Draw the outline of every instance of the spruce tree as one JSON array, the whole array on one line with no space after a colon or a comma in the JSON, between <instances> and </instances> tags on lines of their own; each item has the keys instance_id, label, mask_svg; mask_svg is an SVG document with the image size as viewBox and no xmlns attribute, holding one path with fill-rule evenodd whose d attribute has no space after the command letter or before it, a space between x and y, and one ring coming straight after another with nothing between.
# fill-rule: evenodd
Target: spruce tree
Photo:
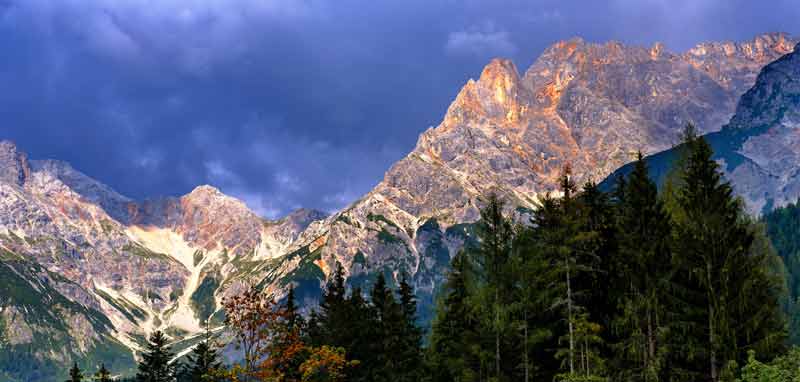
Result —
<instances>
[{"instance_id":1,"label":"spruce tree","mask_svg":"<svg viewBox=\"0 0 800 382\"><path fill-rule=\"evenodd\" d=\"M512 292L513 278L511 274L512 257L513 228L510 222L503 214L505 204L496 194L492 193L488 195L486 206L480 210L481 218L478 223L479 246L471 252L474 263L479 270L480 279L477 291L477 306L482 308L481 320L485 328L484 332L487 336L491 336L482 347L483 358L488 362L486 374L499 381L508 380L513 363L512 359L504 362L505 355L512 352L504 345L511 339L506 336L509 327L507 317L508 298Z\"/></svg>"},{"instance_id":2,"label":"spruce tree","mask_svg":"<svg viewBox=\"0 0 800 382\"><path fill-rule=\"evenodd\" d=\"M417 324L417 302L413 287L409 283L404 273L400 281L398 292L401 311L399 349L397 349L399 361L395 373L397 381L405 382L418 381L422 375L422 341L423 333Z\"/></svg>"},{"instance_id":3,"label":"spruce tree","mask_svg":"<svg viewBox=\"0 0 800 382\"><path fill-rule=\"evenodd\" d=\"M514 275L513 301L509 307L512 317L517 356L515 360L515 380L526 382L541 380L552 380L558 367L555 363L551 349L557 347L557 343L553 342L554 323L560 318L549 308L557 296L552 292L550 282L542 276L550 269L550 262L537 247L538 241L533 227L520 226L514 240L514 255L512 256Z\"/></svg>"},{"instance_id":4,"label":"spruce tree","mask_svg":"<svg viewBox=\"0 0 800 382\"><path fill-rule=\"evenodd\" d=\"M671 233L669 216L659 198L656 185L649 177L647 165L640 152L627 182L619 183L625 189L617 192L626 195L619 205L619 255L614 272L624 276L624 282L613 283L609 288L620 288L624 293L619 294L617 304L619 311L613 322L613 330L616 337L614 366L617 377L624 380L635 380L654 381L664 378L666 346L668 315L668 291L672 271L669 241Z\"/></svg>"},{"instance_id":5,"label":"spruce tree","mask_svg":"<svg viewBox=\"0 0 800 382\"><path fill-rule=\"evenodd\" d=\"M401 363L403 339L403 318L400 304L396 300L392 291L387 285L385 276L380 272L370 293L371 301L377 321L375 325L376 332L373 341L379 344L375 355L377 368L372 378L378 381L386 381L395 380L396 374Z\"/></svg>"},{"instance_id":6,"label":"spruce tree","mask_svg":"<svg viewBox=\"0 0 800 382\"><path fill-rule=\"evenodd\" d=\"M167 343L167 339L163 332L156 331L150 336L146 350L142 355L142 359L139 363L136 378L137 382L171 382L175 381L176 375L175 365L169 363L173 356Z\"/></svg>"},{"instance_id":7,"label":"spruce tree","mask_svg":"<svg viewBox=\"0 0 800 382\"><path fill-rule=\"evenodd\" d=\"M553 298L550 305L559 311L566 328L558 330L560 342L556 357L562 361L564 371L558 379L591 379L602 372L604 362L599 351L601 337L596 334L603 329L591 317L587 308L590 302L588 297L592 295L589 283L579 280L590 280L599 269L600 262L597 254L600 241L600 234L590 229L587 211L577 197L576 188L570 177L570 171L567 167L561 177L561 199L555 199L546 195L542 200L541 205L534 215L534 222L538 244L542 253L550 263L550 269L542 275L551 283L553 292L558 292L558 296Z\"/></svg>"},{"instance_id":8,"label":"spruce tree","mask_svg":"<svg viewBox=\"0 0 800 382\"><path fill-rule=\"evenodd\" d=\"M432 382L472 382L480 380L481 373L477 347L479 326L470 299L471 282L469 258L464 251L460 251L451 261L451 268L443 285L436 308L436 313L432 326L428 356Z\"/></svg>"},{"instance_id":9,"label":"spruce tree","mask_svg":"<svg viewBox=\"0 0 800 382\"><path fill-rule=\"evenodd\" d=\"M69 379L64 382L79 382L83 381L83 377L82 373L80 369L77 365L77 363L74 363L72 368L70 368L69 373Z\"/></svg>"},{"instance_id":10,"label":"spruce tree","mask_svg":"<svg viewBox=\"0 0 800 382\"><path fill-rule=\"evenodd\" d=\"M759 354L770 355L782 346L783 334L776 294L777 286L769 275L766 255L753 253L754 234L744 214L741 202L734 198L731 186L723 180L717 164L712 158L713 151L703 137L687 141L690 153L683 174L683 185L678 194L677 203L683 218L677 226L677 262L683 275L680 287L683 317L680 328L687 335L679 345L685 366L690 373L713 381L733 379L736 369L745 363L748 349L759 349Z\"/></svg>"},{"instance_id":11,"label":"spruce tree","mask_svg":"<svg viewBox=\"0 0 800 382\"><path fill-rule=\"evenodd\" d=\"M217 346L214 341L208 322L206 322L203 340L193 348L191 354L187 356L188 364L186 368L185 377L187 381L196 382L211 382L213 377L213 373L222 368L222 364Z\"/></svg>"},{"instance_id":12,"label":"spruce tree","mask_svg":"<svg viewBox=\"0 0 800 382\"><path fill-rule=\"evenodd\" d=\"M293 330L303 331L305 324L303 316L299 312L297 304L295 300L295 295L294 286L290 284L290 288L287 294L286 301L284 304L284 308L286 312L287 318L287 325Z\"/></svg>"},{"instance_id":13,"label":"spruce tree","mask_svg":"<svg viewBox=\"0 0 800 382\"><path fill-rule=\"evenodd\" d=\"M112 380L110 371L106 369L104 364L101 364L101 365L100 369L96 372L93 378L94 381L101 382L111 382Z\"/></svg>"},{"instance_id":14,"label":"spruce tree","mask_svg":"<svg viewBox=\"0 0 800 382\"><path fill-rule=\"evenodd\" d=\"M347 313L344 327L346 340L343 344L337 346L346 349L348 358L360 362L357 366L349 369L348 373L350 381L363 382L377 380L375 376L386 366L380 362L383 358L382 351L382 342L375 340L380 338L380 332L381 328L375 311L364 297L362 290L358 287L354 287L351 292L349 298L345 300Z\"/></svg>"},{"instance_id":15,"label":"spruce tree","mask_svg":"<svg viewBox=\"0 0 800 382\"><path fill-rule=\"evenodd\" d=\"M381 347L376 338L380 338L378 332L377 316L372 308L363 297L361 288L353 288L348 298L343 268L338 263L335 272L324 290L318 311L312 312L306 326L308 340L315 347L329 346L346 349L348 360L358 361L358 365L348 369L348 380L358 382L365 382L375 380L374 375L385 366L378 361L383 355L378 351Z\"/></svg>"},{"instance_id":16,"label":"spruce tree","mask_svg":"<svg viewBox=\"0 0 800 382\"><path fill-rule=\"evenodd\" d=\"M328 282L327 286L323 292L319 306L319 311L313 314L311 320L316 327L308 329L311 335L312 344L316 346L327 345L338 346L346 346L348 341L348 335L346 327L348 320L347 294L344 275L344 270L338 261L333 276Z\"/></svg>"}]
</instances>

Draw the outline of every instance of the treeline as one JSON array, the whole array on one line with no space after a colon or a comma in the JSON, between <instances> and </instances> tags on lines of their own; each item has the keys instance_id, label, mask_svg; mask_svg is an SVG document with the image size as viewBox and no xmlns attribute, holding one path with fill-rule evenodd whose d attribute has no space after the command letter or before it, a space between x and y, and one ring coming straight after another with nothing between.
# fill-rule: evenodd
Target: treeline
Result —
<instances>
[{"instance_id":1,"label":"treeline","mask_svg":"<svg viewBox=\"0 0 800 382\"><path fill-rule=\"evenodd\" d=\"M785 303L790 321L790 343L800 344L800 305L798 301L800 297L800 201L776 209L764 215L762 219L767 231L768 236L777 253L781 257L787 278L786 283L787 293Z\"/></svg>"},{"instance_id":2,"label":"treeline","mask_svg":"<svg viewBox=\"0 0 800 382\"><path fill-rule=\"evenodd\" d=\"M206 328L205 336L183 363L171 362L175 357L168 344L166 336L159 331L153 333L139 363L137 375L130 382L181 382L264 381L287 382L392 381L421 381L425 376L424 354L422 350L423 332L417 325L417 304L414 290L403 276L396 290L390 288L384 275L378 275L367 296L357 287L348 292L343 269L339 265L323 294L318 308L305 318L299 311L291 288L284 302L280 304L254 286L241 294L225 300L226 326L232 334L231 341L242 361L229 365L223 365L220 351L225 345ZM69 382L83 382L83 375L76 365L71 369ZM102 381L112 380L107 370L101 365L101 370L91 379Z\"/></svg>"},{"instance_id":3,"label":"treeline","mask_svg":"<svg viewBox=\"0 0 800 382\"><path fill-rule=\"evenodd\" d=\"M581 381L789 381L800 357L796 351L784 356L787 330L781 306L780 262L763 233L763 225L749 219L713 160L710 145L687 130L682 155L661 193L649 177L647 165L640 155L630 176L618 178L612 193L602 192L591 182L578 189L565 169L558 197L545 196L528 221L512 222L502 201L489 195L476 228L479 244L464 249L452 259L452 268L440 290L435 319L425 345L416 315L417 307L412 287L402 275L395 290L380 273L368 291L346 287L344 271L338 266L324 291L318 308L305 317L298 311L292 290L280 305L255 287L225 301L226 322L242 360L230 366L220 362L220 342L208 332L181 367L168 361L174 357L160 331L152 335L135 381L327 381L428 381L432 382Z\"/></svg>"},{"instance_id":4,"label":"treeline","mask_svg":"<svg viewBox=\"0 0 800 382\"><path fill-rule=\"evenodd\" d=\"M566 170L561 179L560 197L544 197L529 224L515 226L503 216L503 203L491 197L480 221L480 246L458 255L443 290L427 351L434 381L732 381L740 377L749 355L768 361L785 350L786 327L779 302L782 282L774 270L775 258L759 224L748 218L728 183L723 181L709 144L688 130L682 149L683 154L661 193L649 177L647 164L640 155L630 176L618 178L612 193L602 193L595 184L586 183L579 191Z\"/></svg>"}]
</instances>

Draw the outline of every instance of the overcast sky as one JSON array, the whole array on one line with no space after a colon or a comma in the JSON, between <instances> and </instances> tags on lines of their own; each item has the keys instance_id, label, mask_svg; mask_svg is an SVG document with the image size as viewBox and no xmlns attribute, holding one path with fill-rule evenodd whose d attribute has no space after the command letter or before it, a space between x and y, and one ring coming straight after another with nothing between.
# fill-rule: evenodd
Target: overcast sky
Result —
<instances>
[{"instance_id":1,"label":"overcast sky","mask_svg":"<svg viewBox=\"0 0 800 382\"><path fill-rule=\"evenodd\" d=\"M208 183L246 201L250 207L266 217L276 217L300 206L332 211L358 198L381 180L386 169L412 149L420 132L438 124L451 100L469 77L476 77L492 56L510 57L523 72L550 43L575 36L597 43L612 39L645 46L661 40L670 50L681 51L705 40L744 40L769 30L800 34L800 1L721 0L510 1L362 0L0 0L0 139L12 139L33 158L58 158L135 199L187 193L197 185Z\"/></svg>"}]
</instances>

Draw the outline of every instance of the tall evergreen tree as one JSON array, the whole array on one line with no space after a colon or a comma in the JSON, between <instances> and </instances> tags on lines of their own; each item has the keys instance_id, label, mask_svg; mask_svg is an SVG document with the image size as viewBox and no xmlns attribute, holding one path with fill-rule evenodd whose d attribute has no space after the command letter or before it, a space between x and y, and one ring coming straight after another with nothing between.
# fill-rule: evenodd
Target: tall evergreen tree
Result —
<instances>
[{"instance_id":1,"label":"tall evergreen tree","mask_svg":"<svg viewBox=\"0 0 800 382\"><path fill-rule=\"evenodd\" d=\"M77 363L74 363L72 368L70 368L69 373L69 379L64 382L82 382L83 380L83 375L80 369L77 365Z\"/></svg>"},{"instance_id":2,"label":"tall evergreen tree","mask_svg":"<svg viewBox=\"0 0 800 382\"><path fill-rule=\"evenodd\" d=\"M286 312L287 325L293 330L303 331L305 324L303 316L299 312L297 304L295 300L295 295L294 286L291 284L289 290L287 294L286 301L284 304L284 308Z\"/></svg>"},{"instance_id":3,"label":"tall evergreen tree","mask_svg":"<svg viewBox=\"0 0 800 382\"><path fill-rule=\"evenodd\" d=\"M397 350L399 362L395 371L396 381L407 382L418 381L423 374L422 365L422 341L423 333L417 323L417 302L413 287L409 283L404 273L400 281L398 292L401 311L399 347Z\"/></svg>"},{"instance_id":4,"label":"tall evergreen tree","mask_svg":"<svg viewBox=\"0 0 800 382\"><path fill-rule=\"evenodd\" d=\"M777 285L769 276L766 255L753 253L754 235L743 215L742 204L734 198L731 186L723 181L717 164L712 158L712 149L701 136L687 142L690 151L683 178L683 187L679 190L677 204L684 217L677 226L677 262L684 277L680 286L683 319L680 320L682 332L688 334L681 343L682 357L687 363L687 370L712 381L731 380L738 367L745 363L748 349L757 349L760 354L771 355L782 345L783 335L776 294Z\"/></svg>"},{"instance_id":5,"label":"tall evergreen tree","mask_svg":"<svg viewBox=\"0 0 800 382\"><path fill-rule=\"evenodd\" d=\"M624 283L616 283L609 288L620 288L623 292L617 300L618 313L613 322L614 331L618 338L614 346L616 353L614 366L616 375L622 380L653 381L661 379L665 364L667 324L669 282L672 273L671 254L669 247L670 231L670 219L658 195L657 187L649 177L647 165L640 152L633 170L626 182L620 183L624 190L617 192L626 195L619 205L619 257L616 272L624 277Z\"/></svg>"},{"instance_id":6,"label":"tall evergreen tree","mask_svg":"<svg viewBox=\"0 0 800 382\"><path fill-rule=\"evenodd\" d=\"M555 356L563 361L564 372L559 379L591 379L603 370L603 360L599 350L601 339L598 334L603 328L592 320L587 308L588 298L592 293L587 287L588 283L577 281L593 278L592 274L599 271L599 259L597 255L600 241L599 233L590 229L587 211L576 196L576 188L570 177L570 170L566 168L561 179L561 198L557 200L548 196L543 199L540 207L534 215L536 234L542 254L550 263L550 269L542 277L549 279L553 290L558 292L558 296L551 301L551 306L559 311L566 326L565 330L560 331L561 345Z\"/></svg>"},{"instance_id":7,"label":"tall evergreen tree","mask_svg":"<svg viewBox=\"0 0 800 382\"><path fill-rule=\"evenodd\" d=\"M111 382L112 380L111 374L109 370L107 369L106 368L104 364L101 364L101 368L97 371L93 377L93 380L99 382Z\"/></svg>"},{"instance_id":8,"label":"tall evergreen tree","mask_svg":"<svg viewBox=\"0 0 800 382\"><path fill-rule=\"evenodd\" d=\"M222 368L222 362L221 362L218 348L215 342L208 322L206 322L203 340L193 348L191 354L187 356L188 363L185 374L185 380L193 382L212 382L214 377L214 372Z\"/></svg>"},{"instance_id":9,"label":"tall evergreen tree","mask_svg":"<svg viewBox=\"0 0 800 382\"><path fill-rule=\"evenodd\" d=\"M328 345L337 346L346 346L348 341L348 334L345 326L348 325L349 313L347 305L347 292L345 283L344 270L338 261L333 276L329 281L322 295L319 307L319 311L314 313L311 318L316 327L308 329L311 335L312 343L316 346Z\"/></svg>"},{"instance_id":10,"label":"tall evergreen tree","mask_svg":"<svg viewBox=\"0 0 800 382\"><path fill-rule=\"evenodd\" d=\"M514 279L511 274L512 257L513 228L510 222L503 214L505 204L496 194L492 193L488 195L486 206L480 212L481 218L478 223L479 246L471 252L480 277L477 292L477 306L482 308L481 320L485 328L484 332L488 336L492 336L482 348L483 358L491 363L486 373L499 381L507 380L509 376L509 369L513 367L513 362L504 362L504 353L510 353L508 348L503 345L510 339L505 336L509 330L507 309Z\"/></svg>"},{"instance_id":11,"label":"tall evergreen tree","mask_svg":"<svg viewBox=\"0 0 800 382\"><path fill-rule=\"evenodd\" d=\"M557 347L557 343L552 342L555 329L553 323L559 320L550 307L557 296L552 292L549 280L542 276L550 270L550 263L538 246L534 227L520 226L514 240L512 262L512 273L515 281L513 289L512 302L509 306L512 318L517 356L514 360L515 364L515 380L529 381L534 380L552 380L558 367L555 363L551 349Z\"/></svg>"},{"instance_id":12,"label":"tall evergreen tree","mask_svg":"<svg viewBox=\"0 0 800 382\"><path fill-rule=\"evenodd\" d=\"M315 347L329 346L346 349L348 359L359 362L357 366L348 369L348 380L358 382L365 382L375 380L374 375L384 366L378 361L383 355L379 352L380 346L373 340L378 337L378 327L376 314L363 297L361 289L357 287L353 289L348 297L343 268L338 263L334 274L324 290L318 311L311 313L307 326L307 335L311 344Z\"/></svg>"},{"instance_id":13,"label":"tall evergreen tree","mask_svg":"<svg viewBox=\"0 0 800 382\"><path fill-rule=\"evenodd\" d=\"M393 380L401 364L404 325L401 307L395 298L394 294L387 284L385 276L381 273L377 278L370 293L371 301L377 320L375 324L376 331L374 341L379 344L375 354L377 367L373 376L378 381L388 381Z\"/></svg>"},{"instance_id":14,"label":"tall evergreen tree","mask_svg":"<svg viewBox=\"0 0 800 382\"><path fill-rule=\"evenodd\" d=\"M351 292L349 298L345 300L347 315L347 321L344 329L346 333L346 341L339 346L346 349L349 359L356 360L360 363L348 371L350 381L365 382L376 380L376 376L386 366L381 363L382 357L382 342L374 340L380 337L380 326L375 311L365 298L361 288L355 286Z\"/></svg>"},{"instance_id":15,"label":"tall evergreen tree","mask_svg":"<svg viewBox=\"0 0 800 382\"><path fill-rule=\"evenodd\" d=\"M163 332L159 331L155 331L150 337L145 351L142 355L142 359L138 365L138 372L135 379L139 382L173 382L176 378L176 371L175 366L169 362L175 356L171 352L167 343L167 339Z\"/></svg>"},{"instance_id":16,"label":"tall evergreen tree","mask_svg":"<svg viewBox=\"0 0 800 382\"><path fill-rule=\"evenodd\" d=\"M481 373L477 347L479 325L470 301L472 284L470 274L469 257L462 250L452 259L451 268L443 285L437 305L435 318L432 327L428 357L429 359L432 381L437 382L472 382L479 381Z\"/></svg>"}]
</instances>

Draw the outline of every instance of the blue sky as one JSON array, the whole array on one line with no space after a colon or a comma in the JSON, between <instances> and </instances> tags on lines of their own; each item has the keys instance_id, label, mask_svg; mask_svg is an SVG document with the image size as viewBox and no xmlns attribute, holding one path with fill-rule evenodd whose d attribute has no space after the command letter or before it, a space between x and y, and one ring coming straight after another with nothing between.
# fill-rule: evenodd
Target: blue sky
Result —
<instances>
[{"instance_id":1,"label":"blue sky","mask_svg":"<svg viewBox=\"0 0 800 382\"><path fill-rule=\"evenodd\" d=\"M0 0L0 139L13 139L33 158L59 158L134 199L184 193L206 182L242 199L263 216L276 217L300 206L332 211L358 198L381 180L384 172L413 148L419 133L438 123L452 99L468 78L477 76L491 57L510 57L523 71L550 43L577 36L596 43L612 39L631 44L650 45L659 40L672 50L684 50L703 40L743 40L771 30L800 34L800 2L792 1L697 0L648 1L644 0L581 1L425 0L381 1L329 0Z\"/></svg>"}]
</instances>

